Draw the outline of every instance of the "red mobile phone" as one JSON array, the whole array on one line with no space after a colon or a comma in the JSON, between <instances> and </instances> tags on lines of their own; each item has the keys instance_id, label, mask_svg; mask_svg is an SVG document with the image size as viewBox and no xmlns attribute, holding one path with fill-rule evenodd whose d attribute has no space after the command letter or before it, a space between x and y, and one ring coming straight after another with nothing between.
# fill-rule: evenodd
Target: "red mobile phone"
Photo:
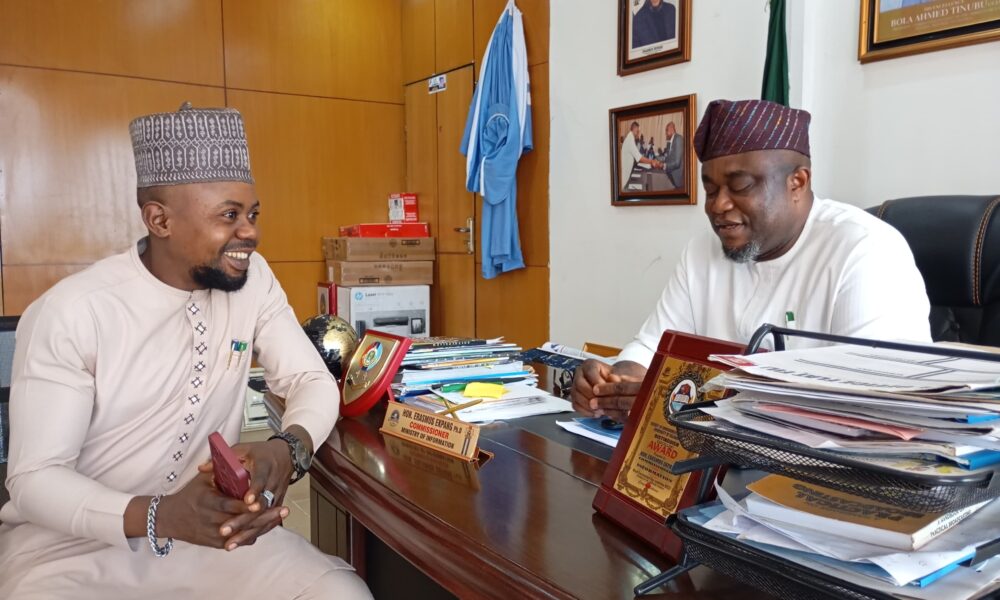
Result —
<instances>
[{"instance_id":1,"label":"red mobile phone","mask_svg":"<svg viewBox=\"0 0 1000 600\"><path fill-rule=\"evenodd\" d=\"M215 485L225 494L236 499L243 499L249 489L250 481L250 475L219 432L215 432L209 435L210 450L212 459Z\"/></svg>"}]
</instances>

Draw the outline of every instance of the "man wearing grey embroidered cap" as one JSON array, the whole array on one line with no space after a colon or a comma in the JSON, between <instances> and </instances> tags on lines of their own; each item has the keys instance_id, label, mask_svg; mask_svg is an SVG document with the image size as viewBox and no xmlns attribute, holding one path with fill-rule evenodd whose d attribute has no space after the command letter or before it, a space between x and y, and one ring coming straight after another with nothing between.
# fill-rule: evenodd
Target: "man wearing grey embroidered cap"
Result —
<instances>
[{"instance_id":1,"label":"man wearing grey embroidered cap","mask_svg":"<svg viewBox=\"0 0 1000 600\"><path fill-rule=\"evenodd\" d=\"M274 275L256 250L260 206L254 188L242 118L235 109L195 109L185 102L179 111L138 117L130 126L137 171L138 203L148 235L132 247L58 283L24 311L17 333L11 392L11 443L7 484L12 498L0 511L0 596L4 598L257 598L371 598L366 586L345 562L323 553L279 524L289 511L282 503L289 483L307 471L314 447L326 440L338 416L338 386L299 326ZM281 432L266 442L238 444L250 358L262 365L270 389L288 399ZM227 497L214 487L207 438L213 431L219 431L251 473L251 488L241 500Z\"/></svg>"}]
</instances>

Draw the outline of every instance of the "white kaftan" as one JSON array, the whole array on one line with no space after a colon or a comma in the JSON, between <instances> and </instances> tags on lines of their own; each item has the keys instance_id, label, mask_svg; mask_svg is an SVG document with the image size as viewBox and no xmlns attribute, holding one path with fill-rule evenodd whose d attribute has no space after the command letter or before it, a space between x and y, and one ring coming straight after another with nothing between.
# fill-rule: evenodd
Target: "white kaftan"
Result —
<instances>
[{"instance_id":1,"label":"white kaftan","mask_svg":"<svg viewBox=\"0 0 1000 600\"><path fill-rule=\"evenodd\" d=\"M263 257L253 253L246 286L236 292L177 290L156 279L140 261L144 240L126 252L103 260L61 281L24 311L17 333L10 402L11 442L7 485L12 499L0 511L0 598L140 598L245 597L290 598L329 570L351 568L341 560L325 555L285 528L275 528L252 545L229 552L178 542L167 558L155 558L144 539L125 539L122 516L132 496L176 493L197 473L197 465L209 459L208 435L217 429L230 444L238 443L251 355L265 368L269 389L289 400L282 427L296 424L305 428L318 446L327 438L339 414L337 385L299 326L281 288ZM243 353L232 351L235 341L247 343Z\"/></svg>"},{"instance_id":2,"label":"white kaftan","mask_svg":"<svg viewBox=\"0 0 1000 600\"><path fill-rule=\"evenodd\" d=\"M653 310L632 342L617 357L649 366L663 331L669 329L736 342L747 342L757 328L765 323L812 331L867 338L930 341L929 304L924 283L907 242L897 230L859 208L842 203L816 198L800 237L787 253L771 261L737 263L725 257L718 237L710 230L692 240L686 247L677 268ZM788 340L788 348L806 347L822 343L799 338Z\"/></svg>"}]
</instances>

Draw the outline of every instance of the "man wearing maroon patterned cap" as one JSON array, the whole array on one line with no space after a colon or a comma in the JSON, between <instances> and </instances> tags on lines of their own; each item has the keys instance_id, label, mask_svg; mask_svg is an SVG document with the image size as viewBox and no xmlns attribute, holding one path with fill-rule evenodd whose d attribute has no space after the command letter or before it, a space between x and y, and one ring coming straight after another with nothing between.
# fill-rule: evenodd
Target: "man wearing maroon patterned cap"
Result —
<instances>
[{"instance_id":1,"label":"man wearing maroon patterned cap","mask_svg":"<svg viewBox=\"0 0 1000 600\"><path fill-rule=\"evenodd\" d=\"M702 181L706 195L705 211L712 229L690 240L671 279L634 340L624 348L613 366L588 360L577 371L571 398L579 412L623 419L627 415L663 331L669 329L744 343L763 322L809 330L866 338L929 341L929 305L923 281L907 243L894 228L852 205L814 197L811 187L811 165L808 131L811 116L807 112L760 100L710 102L694 138L695 151L702 164ZM793 348L813 345L810 340L789 340Z\"/></svg>"}]
</instances>

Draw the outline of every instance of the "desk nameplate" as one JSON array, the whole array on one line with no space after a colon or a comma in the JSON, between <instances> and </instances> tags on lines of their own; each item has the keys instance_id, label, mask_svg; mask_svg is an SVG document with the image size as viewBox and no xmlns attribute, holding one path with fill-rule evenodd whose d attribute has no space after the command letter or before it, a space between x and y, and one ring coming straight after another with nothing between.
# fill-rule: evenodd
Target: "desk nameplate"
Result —
<instances>
[{"instance_id":1,"label":"desk nameplate","mask_svg":"<svg viewBox=\"0 0 1000 600\"><path fill-rule=\"evenodd\" d=\"M452 418L446 417L409 405L390 401L380 431L401 438L442 453L468 461L476 459L480 430L478 426Z\"/></svg>"}]
</instances>

